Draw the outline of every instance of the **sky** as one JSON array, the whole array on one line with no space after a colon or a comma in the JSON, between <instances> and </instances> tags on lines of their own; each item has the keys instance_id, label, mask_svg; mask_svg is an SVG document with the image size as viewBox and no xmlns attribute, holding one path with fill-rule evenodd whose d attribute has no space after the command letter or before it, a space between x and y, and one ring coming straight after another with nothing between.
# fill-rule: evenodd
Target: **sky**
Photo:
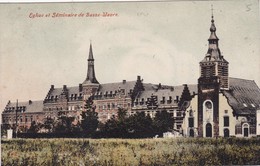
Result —
<instances>
[{"instance_id":1,"label":"sky","mask_svg":"<svg viewBox=\"0 0 260 166\"><path fill-rule=\"evenodd\" d=\"M211 5L213 5L213 10L220 50L229 64L229 76L253 80L260 86L260 33L259 2L255 0L241 1L185 1L163 2L141 2L85 3L46 3L0 4L0 110L3 110L8 101L15 102L17 98L19 101L38 100L43 100L51 86L60 87L64 85L71 86L77 86L85 80L87 71L87 59L91 40L95 62L95 70L97 79L101 83L119 82L123 80L134 81L139 74L146 83L160 83L170 85L196 84L199 76L199 63L204 57L208 48L209 31L212 12ZM52 17L53 13L77 14L77 17ZM107 17L102 17L103 11L117 16ZM87 13L102 16L96 17L86 17ZM85 17L78 17L82 13Z\"/></svg>"}]
</instances>

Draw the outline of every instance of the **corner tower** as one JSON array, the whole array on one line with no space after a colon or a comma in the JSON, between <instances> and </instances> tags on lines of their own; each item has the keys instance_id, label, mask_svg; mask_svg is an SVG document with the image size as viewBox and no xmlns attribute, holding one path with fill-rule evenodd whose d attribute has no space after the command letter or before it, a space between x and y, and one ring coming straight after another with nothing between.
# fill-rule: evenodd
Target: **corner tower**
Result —
<instances>
[{"instance_id":1,"label":"corner tower","mask_svg":"<svg viewBox=\"0 0 260 166\"><path fill-rule=\"evenodd\" d=\"M99 83L96 78L95 73L94 64L94 60L92 48L92 44L90 43L89 53L88 62L87 74L86 78L82 84L82 89L84 97L84 100L88 99L88 97L92 95L92 94L96 92L96 91L99 87Z\"/></svg>"},{"instance_id":2,"label":"corner tower","mask_svg":"<svg viewBox=\"0 0 260 166\"><path fill-rule=\"evenodd\" d=\"M214 21L214 17L212 13L210 31L210 35L208 41L208 50L204 58L200 63L200 77L198 80L198 133L200 137L215 137L219 136L219 94L221 90L226 90L229 88L228 81L228 62L224 58L219 48L219 40L216 34L216 29Z\"/></svg>"}]
</instances>

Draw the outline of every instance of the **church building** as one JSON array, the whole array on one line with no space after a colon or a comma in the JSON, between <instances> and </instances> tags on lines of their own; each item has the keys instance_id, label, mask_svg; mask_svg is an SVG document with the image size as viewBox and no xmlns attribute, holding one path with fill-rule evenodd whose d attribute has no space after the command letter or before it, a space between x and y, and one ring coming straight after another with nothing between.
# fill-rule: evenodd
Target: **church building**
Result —
<instances>
[{"instance_id":1,"label":"church building","mask_svg":"<svg viewBox=\"0 0 260 166\"><path fill-rule=\"evenodd\" d=\"M229 77L228 69L229 65L228 61L223 56L219 48L219 40L216 34L216 29L213 15L212 17L210 31L210 36L208 40L208 50L204 58L200 63L200 76L198 80L198 90L195 96L191 99L189 107L184 112L185 116L182 127L183 136L194 137L228 137L232 136L239 137L248 137L260 135L260 94L260 90L255 81Z\"/></svg>"}]
</instances>

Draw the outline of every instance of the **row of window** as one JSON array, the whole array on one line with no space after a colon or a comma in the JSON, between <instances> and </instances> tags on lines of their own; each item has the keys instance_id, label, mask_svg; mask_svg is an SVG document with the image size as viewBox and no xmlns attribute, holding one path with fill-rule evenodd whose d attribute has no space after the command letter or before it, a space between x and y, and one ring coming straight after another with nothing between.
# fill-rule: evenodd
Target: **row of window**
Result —
<instances>
[{"instance_id":1,"label":"row of window","mask_svg":"<svg viewBox=\"0 0 260 166\"><path fill-rule=\"evenodd\" d=\"M16 107L7 107L5 110L5 112L11 112L16 110ZM21 107L17 107L17 111L20 112L24 112L26 108L25 106L19 106Z\"/></svg>"},{"instance_id":2,"label":"row of window","mask_svg":"<svg viewBox=\"0 0 260 166\"><path fill-rule=\"evenodd\" d=\"M115 92L111 91L110 92L108 91L104 92L104 94L101 92L97 92L93 95L96 97L103 97L101 96L108 97L113 97L117 95L119 92L121 95L125 95L125 89L120 89L118 90L113 91ZM132 89L131 88L129 93L131 94L132 93Z\"/></svg>"},{"instance_id":3,"label":"row of window","mask_svg":"<svg viewBox=\"0 0 260 166\"><path fill-rule=\"evenodd\" d=\"M116 103L106 103L108 104L105 104L101 105L103 104L98 105L98 110L111 110L121 107L125 108L130 107L131 107L131 103L122 103L124 104Z\"/></svg>"},{"instance_id":4,"label":"row of window","mask_svg":"<svg viewBox=\"0 0 260 166\"><path fill-rule=\"evenodd\" d=\"M23 119L23 116L17 116L17 122L31 122L35 120L33 117L33 115L29 116L25 116ZM14 117L3 117L3 123L15 123L16 121L16 116L12 116ZM37 121L39 118L37 115L36 117Z\"/></svg>"},{"instance_id":5,"label":"row of window","mask_svg":"<svg viewBox=\"0 0 260 166\"><path fill-rule=\"evenodd\" d=\"M194 127L194 117L189 117L188 121L189 127ZM224 118L224 127L229 127L229 118L230 117L226 116Z\"/></svg>"},{"instance_id":6,"label":"row of window","mask_svg":"<svg viewBox=\"0 0 260 166\"><path fill-rule=\"evenodd\" d=\"M145 105L143 104L147 105L149 101L149 98L143 99L145 98L138 99L138 97L135 101L135 105ZM170 104L171 104L173 100L172 101L172 96L169 96L167 100L166 99L163 95L162 100L160 100L160 104L167 104L165 103ZM156 101L155 99L156 103L158 99L157 100L157 96L156 97ZM174 103L177 103L177 101L174 101ZM178 96L177 97L178 99Z\"/></svg>"},{"instance_id":7,"label":"row of window","mask_svg":"<svg viewBox=\"0 0 260 166\"><path fill-rule=\"evenodd\" d=\"M78 94L72 94L69 96L69 100L73 100L82 99L83 97L81 92L78 96ZM54 96L48 96L47 100L50 101L56 101L60 98L59 97L58 95Z\"/></svg>"},{"instance_id":8,"label":"row of window","mask_svg":"<svg viewBox=\"0 0 260 166\"><path fill-rule=\"evenodd\" d=\"M81 106L78 105L74 106L68 106L68 110L81 110L84 108ZM62 107L54 107L50 108L46 107L45 110L48 111L58 110L56 111L60 110L64 110L64 108Z\"/></svg>"}]
</instances>

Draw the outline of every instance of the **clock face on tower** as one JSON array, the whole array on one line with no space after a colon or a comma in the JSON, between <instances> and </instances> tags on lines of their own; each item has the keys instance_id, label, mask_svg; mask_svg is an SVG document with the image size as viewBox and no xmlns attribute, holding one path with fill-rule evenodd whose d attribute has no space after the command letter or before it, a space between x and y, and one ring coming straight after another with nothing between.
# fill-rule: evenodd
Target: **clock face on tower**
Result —
<instances>
[{"instance_id":1,"label":"clock face on tower","mask_svg":"<svg viewBox=\"0 0 260 166\"><path fill-rule=\"evenodd\" d=\"M209 101L208 100L205 104L206 108L208 109L212 109L212 103Z\"/></svg>"}]
</instances>

